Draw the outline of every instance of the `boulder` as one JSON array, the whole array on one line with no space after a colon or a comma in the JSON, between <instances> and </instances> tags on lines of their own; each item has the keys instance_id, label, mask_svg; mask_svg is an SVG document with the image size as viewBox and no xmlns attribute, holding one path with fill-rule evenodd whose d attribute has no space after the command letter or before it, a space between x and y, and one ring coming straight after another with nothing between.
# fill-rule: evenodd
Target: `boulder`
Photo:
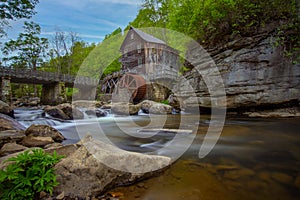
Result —
<instances>
[{"instance_id":1,"label":"boulder","mask_svg":"<svg viewBox=\"0 0 300 200\"><path fill-rule=\"evenodd\" d=\"M34 98L29 98L27 104L29 106L38 106L40 103L40 98L38 97L32 97Z\"/></svg>"},{"instance_id":2,"label":"boulder","mask_svg":"<svg viewBox=\"0 0 300 200\"><path fill-rule=\"evenodd\" d=\"M81 144L71 144L63 146L58 146L58 144L61 145L60 143L54 143L52 144L46 145L44 150L46 153L53 154L53 153L55 150L57 154L62 156L67 157L71 155L73 153L80 147L81 147Z\"/></svg>"},{"instance_id":3,"label":"boulder","mask_svg":"<svg viewBox=\"0 0 300 200\"><path fill-rule=\"evenodd\" d=\"M181 110L181 105L179 100L175 95L171 94L168 98L169 105L173 107L176 112L180 112Z\"/></svg>"},{"instance_id":4,"label":"boulder","mask_svg":"<svg viewBox=\"0 0 300 200\"><path fill-rule=\"evenodd\" d=\"M7 161L9 158L16 157L20 154L26 152L24 151L29 151L35 149L40 149L38 148L37 148L33 147L35 148L29 148L25 150L21 151L11 154L8 155L3 157L0 157L0 170L3 169L4 169L9 165L14 162L10 161Z\"/></svg>"},{"instance_id":5,"label":"boulder","mask_svg":"<svg viewBox=\"0 0 300 200\"><path fill-rule=\"evenodd\" d=\"M103 117L107 116L107 112L101 109L97 109L93 110L87 110L84 112L88 115L90 115L98 117Z\"/></svg>"},{"instance_id":6,"label":"boulder","mask_svg":"<svg viewBox=\"0 0 300 200\"><path fill-rule=\"evenodd\" d=\"M49 106L48 106L44 108L44 111L49 115L55 118L66 120L69 120L70 119L63 111L58 108Z\"/></svg>"},{"instance_id":7,"label":"boulder","mask_svg":"<svg viewBox=\"0 0 300 200\"><path fill-rule=\"evenodd\" d=\"M6 103L0 100L0 113L10 116L10 117L14 117L14 110Z\"/></svg>"},{"instance_id":8,"label":"boulder","mask_svg":"<svg viewBox=\"0 0 300 200\"><path fill-rule=\"evenodd\" d=\"M0 114L0 131L9 130L25 130L25 127L17 121L14 119L6 115L2 114Z\"/></svg>"},{"instance_id":9,"label":"boulder","mask_svg":"<svg viewBox=\"0 0 300 200\"><path fill-rule=\"evenodd\" d=\"M26 150L27 148L27 147L14 143L7 143L5 144L4 144L0 151L0 156L7 156L7 155L22 151Z\"/></svg>"},{"instance_id":10,"label":"boulder","mask_svg":"<svg viewBox=\"0 0 300 200\"><path fill-rule=\"evenodd\" d=\"M50 137L42 137L36 136L38 137L31 136L27 136L25 137L24 137L22 141L22 145L23 145L27 147L43 147L49 144L54 143L54 140Z\"/></svg>"},{"instance_id":11,"label":"boulder","mask_svg":"<svg viewBox=\"0 0 300 200\"><path fill-rule=\"evenodd\" d=\"M143 112L149 114L149 113L154 114L172 114L172 107L168 105L148 100L146 100L141 103L141 108Z\"/></svg>"},{"instance_id":12,"label":"boulder","mask_svg":"<svg viewBox=\"0 0 300 200\"><path fill-rule=\"evenodd\" d=\"M107 104L103 104L101 107L101 109L111 109L112 107L112 103L105 103Z\"/></svg>"},{"instance_id":13,"label":"boulder","mask_svg":"<svg viewBox=\"0 0 300 200\"><path fill-rule=\"evenodd\" d=\"M55 142L56 143L52 143L44 146L44 149L50 149L63 147L63 144Z\"/></svg>"},{"instance_id":14,"label":"boulder","mask_svg":"<svg viewBox=\"0 0 300 200\"><path fill-rule=\"evenodd\" d=\"M125 103L119 102L121 103L113 103L112 107L111 108L112 113L116 114L125 115L134 115L138 114L138 113L140 109L140 105L134 105L130 103Z\"/></svg>"},{"instance_id":15,"label":"boulder","mask_svg":"<svg viewBox=\"0 0 300 200\"><path fill-rule=\"evenodd\" d=\"M72 105L76 107L85 108L100 108L104 103L101 101L94 101L82 100L78 100L76 101L72 101Z\"/></svg>"},{"instance_id":16,"label":"boulder","mask_svg":"<svg viewBox=\"0 0 300 200\"><path fill-rule=\"evenodd\" d=\"M4 144L8 143L21 142L25 136L24 131L12 130L7 130L5 131L1 131L0 134L0 149Z\"/></svg>"},{"instance_id":17,"label":"boulder","mask_svg":"<svg viewBox=\"0 0 300 200\"><path fill-rule=\"evenodd\" d=\"M71 119L83 119L84 117L83 113L80 110L68 103L63 103L65 104L61 104L56 107L60 109L69 117L69 119L73 120Z\"/></svg>"},{"instance_id":18,"label":"boulder","mask_svg":"<svg viewBox=\"0 0 300 200\"><path fill-rule=\"evenodd\" d=\"M27 136L37 136L46 137L50 137L56 142L61 142L65 139L64 137L59 131L52 127L48 125L36 125L34 124L30 126L30 127L26 129L25 134Z\"/></svg>"},{"instance_id":19,"label":"boulder","mask_svg":"<svg viewBox=\"0 0 300 200\"><path fill-rule=\"evenodd\" d=\"M81 145L79 144L72 144L68 145L56 147L52 147L47 149L44 149L45 152L49 154L53 155L54 151L56 151L57 155L58 155L62 156L67 157L76 151ZM17 152L3 157L0 157L0 169L3 169L7 167L11 162L5 162L7 159L18 156L20 153L24 153L24 151L28 150L39 149L39 147L34 147L32 148L28 148L22 151ZM57 143L52 143L55 144L59 144ZM47 144L46 146L48 146Z\"/></svg>"},{"instance_id":20,"label":"boulder","mask_svg":"<svg viewBox=\"0 0 300 200\"><path fill-rule=\"evenodd\" d=\"M65 120L82 119L84 118L84 114L81 111L70 104L68 103L64 103L66 104L62 104L55 106L48 106L44 108L45 112L51 116L57 118Z\"/></svg>"},{"instance_id":21,"label":"boulder","mask_svg":"<svg viewBox=\"0 0 300 200\"><path fill-rule=\"evenodd\" d=\"M167 157L140 154L131 152L127 152L109 144L89 138L84 141L82 146L78 148L75 152L68 157L59 162L55 167L57 178L60 183L54 190L54 194L58 195L62 193L71 198L86 198L92 196L97 196L102 192L107 189L121 185L132 183L136 181L150 176L170 164L171 159ZM132 173L131 170L145 171L145 173ZM109 163L110 166L105 165Z\"/></svg>"}]
</instances>

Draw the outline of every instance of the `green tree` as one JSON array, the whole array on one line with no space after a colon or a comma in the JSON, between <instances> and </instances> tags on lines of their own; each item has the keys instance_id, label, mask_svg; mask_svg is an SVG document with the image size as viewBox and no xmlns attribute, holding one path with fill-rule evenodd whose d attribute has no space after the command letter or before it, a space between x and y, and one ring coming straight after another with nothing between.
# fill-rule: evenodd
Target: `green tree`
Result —
<instances>
[{"instance_id":1,"label":"green tree","mask_svg":"<svg viewBox=\"0 0 300 200\"><path fill-rule=\"evenodd\" d=\"M58 29L53 37L50 41L51 45L51 50L49 54L50 58L51 57L52 61L56 62L55 65L58 69L55 71L65 74L71 74L72 62L74 61L70 58L73 53L73 49L75 45L75 43L79 41L78 33L74 32L65 32Z\"/></svg>"},{"instance_id":2,"label":"green tree","mask_svg":"<svg viewBox=\"0 0 300 200\"><path fill-rule=\"evenodd\" d=\"M82 66L78 72L78 75L84 76L88 76L96 78L100 78L99 75L107 74L120 70L120 66L121 66L118 60L118 59L121 55L119 49L120 51L120 46L125 37L126 33L123 36L121 33L114 35L114 37L109 37L102 41L104 42L98 44L89 54L82 64Z\"/></svg>"},{"instance_id":3,"label":"green tree","mask_svg":"<svg viewBox=\"0 0 300 200\"><path fill-rule=\"evenodd\" d=\"M168 21L168 17L169 7L171 1L169 0L144 0L144 2L136 18L129 25L125 30L128 30L130 26L132 26L136 28L147 27L157 27L166 28L166 25Z\"/></svg>"},{"instance_id":4,"label":"green tree","mask_svg":"<svg viewBox=\"0 0 300 200\"><path fill-rule=\"evenodd\" d=\"M24 68L36 70L38 66L40 66L43 61L46 54L46 51L48 47L48 40L45 38L41 38L39 37L41 30L40 26L33 22L25 22L23 27L25 32L19 34L18 38L15 40L10 40L4 44L4 46L2 49L3 53L6 57L3 58L3 61L7 62L13 67ZM34 84L34 95L37 96L37 88Z\"/></svg>"},{"instance_id":5,"label":"green tree","mask_svg":"<svg viewBox=\"0 0 300 200\"><path fill-rule=\"evenodd\" d=\"M3 53L6 57L3 60L12 64L11 65L15 67L28 68L36 70L39 65L43 62L43 58L45 57L46 51L48 47L48 42L47 38L40 38L41 29L39 25L33 22L25 22L23 27L24 29L24 33L20 33L16 40L10 40L4 44L4 46L2 49Z\"/></svg>"},{"instance_id":6,"label":"green tree","mask_svg":"<svg viewBox=\"0 0 300 200\"><path fill-rule=\"evenodd\" d=\"M76 75L80 67L85 59L89 54L96 46L94 43L90 44L87 43L83 41L76 41L69 49L69 53L67 54L58 56L55 49L50 49L49 53L48 53L51 59L46 63L43 64L42 69L46 71L56 72L59 71L63 73L68 73L72 75Z\"/></svg>"},{"instance_id":7,"label":"green tree","mask_svg":"<svg viewBox=\"0 0 300 200\"><path fill-rule=\"evenodd\" d=\"M104 41L113 36L118 35L116 34L121 34L122 33L122 29L120 27L118 28L111 33L106 35L105 36Z\"/></svg>"},{"instance_id":8,"label":"green tree","mask_svg":"<svg viewBox=\"0 0 300 200\"><path fill-rule=\"evenodd\" d=\"M15 20L23 18L30 18L31 16L35 14L34 8L39 2L39 0L1 0L0 9L0 38L6 35L5 27L9 24L8 20Z\"/></svg>"}]
</instances>

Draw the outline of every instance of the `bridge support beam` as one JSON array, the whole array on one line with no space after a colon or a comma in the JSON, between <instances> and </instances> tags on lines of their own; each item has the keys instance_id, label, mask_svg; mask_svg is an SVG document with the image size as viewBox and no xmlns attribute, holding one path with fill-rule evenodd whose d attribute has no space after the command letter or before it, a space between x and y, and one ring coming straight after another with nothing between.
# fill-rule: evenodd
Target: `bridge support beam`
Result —
<instances>
[{"instance_id":1,"label":"bridge support beam","mask_svg":"<svg viewBox=\"0 0 300 200\"><path fill-rule=\"evenodd\" d=\"M2 77L1 80L1 92L0 90L1 96L1 100L6 103L10 105L12 102L11 86L10 82L10 78L6 77Z\"/></svg>"},{"instance_id":2,"label":"bridge support beam","mask_svg":"<svg viewBox=\"0 0 300 200\"><path fill-rule=\"evenodd\" d=\"M64 83L55 82L57 83L44 84L42 87L41 104L46 105L56 105L65 102L66 100L65 92L62 92L65 90Z\"/></svg>"}]
</instances>

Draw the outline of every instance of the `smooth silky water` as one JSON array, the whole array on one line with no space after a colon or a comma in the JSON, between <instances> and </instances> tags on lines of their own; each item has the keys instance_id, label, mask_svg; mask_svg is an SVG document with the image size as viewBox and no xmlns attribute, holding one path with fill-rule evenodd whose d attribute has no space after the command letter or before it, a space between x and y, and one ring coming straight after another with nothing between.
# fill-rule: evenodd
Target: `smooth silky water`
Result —
<instances>
[{"instance_id":1,"label":"smooth silky water","mask_svg":"<svg viewBox=\"0 0 300 200\"><path fill-rule=\"evenodd\" d=\"M186 129L194 129L198 127L198 131L192 144L188 149L175 163L162 173L157 176L134 185L117 188L109 192L121 194L123 199L168 200L186 199L191 200L210 199L214 200L221 199L260 199L269 200L280 199L284 200L295 199L300 199L300 145L299 118L279 119L227 119L221 135L217 143L213 149L205 158L199 159L198 154L209 124L209 116L201 116L198 123L192 124L187 123L179 128ZM16 119L27 127L32 124L48 124L59 130L67 139L63 144L75 143L88 132L98 139L108 138L112 143L125 150L149 154L172 156L172 153L161 149L174 139L174 133L160 132L151 137L142 138L138 134L134 137L124 133L124 129L135 133L149 125L150 119L149 115L129 116L115 116L111 115L101 118L94 118L88 115L84 120L70 121L56 120L42 114L42 110L32 109L16 109ZM169 115L164 123L163 116L156 115L157 124L152 124L150 128L178 129L182 119L194 122L195 116L188 114L182 115ZM180 138L171 145L180 148L182 143ZM94 127L101 127L103 134L98 134L99 130ZM191 135L183 134L182 140ZM134 127L128 122L134 122ZM85 133L78 134L78 130Z\"/></svg>"}]
</instances>

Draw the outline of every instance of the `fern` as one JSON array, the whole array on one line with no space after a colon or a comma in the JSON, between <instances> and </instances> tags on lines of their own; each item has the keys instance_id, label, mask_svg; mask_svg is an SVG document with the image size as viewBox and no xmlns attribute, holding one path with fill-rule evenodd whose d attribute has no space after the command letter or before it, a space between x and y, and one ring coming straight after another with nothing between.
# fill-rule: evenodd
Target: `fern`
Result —
<instances>
[{"instance_id":1,"label":"fern","mask_svg":"<svg viewBox=\"0 0 300 200\"><path fill-rule=\"evenodd\" d=\"M61 160L62 156L58 156L54 150L53 156L46 153L41 149L35 149L30 151L26 151L16 157L10 158L5 162L14 162L7 166L6 170L0 170L0 199L6 200L25 199L36 199L41 191L43 191L52 194L53 188L59 184L56 180L56 175L53 166Z\"/></svg>"}]
</instances>

